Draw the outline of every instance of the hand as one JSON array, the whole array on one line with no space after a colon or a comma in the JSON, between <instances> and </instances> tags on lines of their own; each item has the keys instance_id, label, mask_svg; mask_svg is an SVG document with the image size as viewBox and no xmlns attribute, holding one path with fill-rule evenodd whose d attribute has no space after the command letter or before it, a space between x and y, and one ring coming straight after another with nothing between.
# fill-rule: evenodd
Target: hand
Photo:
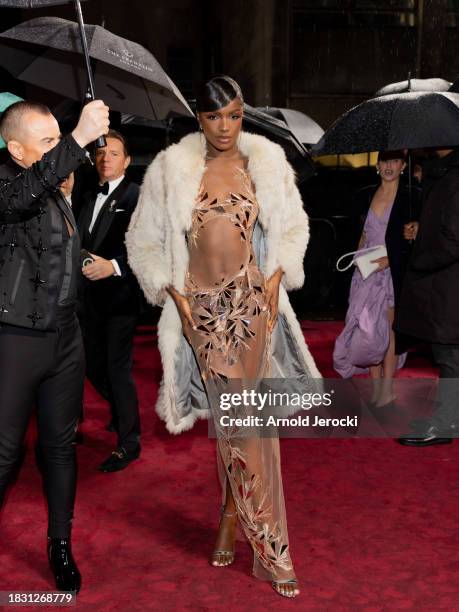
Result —
<instances>
[{"instance_id":1,"label":"hand","mask_svg":"<svg viewBox=\"0 0 459 612\"><path fill-rule=\"evenodd\" d=\"M190 305L188 299L171 286L168 287L168 291L173 299L177 308L181 320L182 328L183 332L186 338L190 341L190 328L196 330L197 328L194 322L191 311Z\"/></svg>"},{"instance_id":2,"label":"hand","mask_svg":"<svg viewBox=\"0 0 459 612\"><path fill-rule=\"evenodd\" d=\"M404 228L403 235L406 240L414 240L416 239L419 227L419 223L417 222L411 222L409 223L404 225Z\"/></svg>"},{"instance_id":3,"label":"hand","mask_svg":"<svg viewBox=\"0 0 459 612\"><path fill-rule=\"evenodd\" d=\"M91 281L95 281L107 278L114 275L115 271L114 267L111 261L98 256L91 253L91 255L95 260L93 263L89 264L82 268L82 273L87 279Z\"/></svg>"},{"instance_id":4,"label":"hand","mask_svg":"<svg viewBox=\"0 0 459 612\"><path fill-rule=\"evenodd\" d=\"M267 305L269 309L268 330L271 334L277 320L278 314L279 288L283 272L280 267L266 282L266 295Z\"/></svg>"},{"instance_id":5,"label":"hand","mask_svg":"<svg viewBox=\"0 0 459 612\"><path fill-rule=\"evenodd\" d=\"M105 105L102 100L94 100L84 106L78 123L72 134L76 142L83 148L87 145L108 132L109 128L109 107Z\"/></svg>"},{"instance_id":6,"label":"hand","mask_svg":"<svg viewBox=\"0 0 459 612\"><path fill-rule=\"evenodd\" d=\"M386 255L377 259L371 261L371 263L377 263L378 267L377 271L381 271L389 267L389 259Z\"/></svg>"}]
</instances>

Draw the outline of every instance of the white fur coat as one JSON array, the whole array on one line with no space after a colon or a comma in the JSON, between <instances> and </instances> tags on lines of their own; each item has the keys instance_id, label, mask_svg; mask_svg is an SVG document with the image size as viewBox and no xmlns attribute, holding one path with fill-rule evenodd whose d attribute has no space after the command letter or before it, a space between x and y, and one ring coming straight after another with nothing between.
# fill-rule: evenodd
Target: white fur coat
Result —
<instances>
[{"instance_id":1,"label":"white fur coat","mask_svg":"<svg viewBox=\"0 0 459 612\"><path fill-rule=\"evenodd\" d=\"M197 418L208 417L208 411L193 407L185 416L177 412L175 360L184 340L179 315L172 299L165 290L168 285L173 285L178 291L183 292L188 264L188 253L185 236L192 224L192 212L205 168L206 145L204 137L199 133L192 133L160 153L148 168L141 189L138 205L132 216L126 239L129 264L137 277L147 299L152 305L162 305L163 309L158 326L158 340L163 368L163 376L156 408L170 432L177 433L191 428ZM296 184L293 170L287 161L283 149L262 136L241 132L240 150L248 160L248 171L254 184L259 205L259 221L263 231L266 248L266 256L262 270L267 278L280 266L284 270L279 299L279 313L284 315L302 357L312 377L321 378L305 342L301 329L288 299L286 290L302 287L304 280L303 261L309 237L308 221Z\"/></svg>"}]
</instances>

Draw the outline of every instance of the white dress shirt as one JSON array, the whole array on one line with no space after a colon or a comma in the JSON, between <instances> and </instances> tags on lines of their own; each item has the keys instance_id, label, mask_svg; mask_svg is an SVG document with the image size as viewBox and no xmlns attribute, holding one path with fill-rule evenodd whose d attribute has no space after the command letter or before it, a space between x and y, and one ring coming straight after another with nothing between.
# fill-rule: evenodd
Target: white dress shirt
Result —
<instances>
[{"instance_id":1,"label":"white dress shirt","mask_svg":"<svg viewBox=\"0 0 459 612\"><path fill-rule=\"evenodd\" d=\"M108 182L109 187L108 190L108 194L98 193L97 196L94 207L92 219L89 228L89 232L91 233L98 216L103 206L112 193L119 185L123 180L125 175L123 175L117 179ZM121 276L121 271L118 263L116 259L112 259L111 262L115 270L114 275L117 276Z\"/></svg>"}]
</instances>

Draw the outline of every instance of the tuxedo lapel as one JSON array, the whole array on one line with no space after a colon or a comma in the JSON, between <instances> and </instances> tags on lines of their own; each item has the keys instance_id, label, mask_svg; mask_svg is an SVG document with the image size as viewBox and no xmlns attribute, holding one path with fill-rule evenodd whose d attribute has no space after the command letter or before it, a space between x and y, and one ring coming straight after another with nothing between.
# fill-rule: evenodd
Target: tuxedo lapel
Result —
<instances>
[{"instance_id":1,"label":"tuxedo lapel","mask_svg":"<svg viewBox=\"0 0 459 612\"><path fill-rule=\"evenodd\" d=\"M90 226L93 214L96 200L96 195L92 194L86 197L86 201L83 205L78 219L78 227L81 237L82 243L87 249L90 245L91 241L91 235L89 231Z\"/></svg>"},{"instance_id":2,"label":"tuxedo lapel","mask_svg":"<svg viewBox=\"0 0 459 612\"><path fill-rule=\"evenodd\" d=\"M125 178L106 200L98 216L91 233L92 248L97 255L97 250L105 238L115 217L115 211L117 207L117 203L121 200L129 184L129 183Z\"/></svg>"}]
</instances>

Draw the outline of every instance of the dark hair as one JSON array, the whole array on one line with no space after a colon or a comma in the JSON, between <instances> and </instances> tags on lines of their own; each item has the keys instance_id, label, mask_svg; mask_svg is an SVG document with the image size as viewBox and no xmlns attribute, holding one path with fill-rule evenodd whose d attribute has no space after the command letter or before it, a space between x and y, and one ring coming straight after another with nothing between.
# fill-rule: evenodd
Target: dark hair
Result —
<instances>
[{"instance_id":1,"label":"dark hair","mask_svg":"<svg viewBox=\"0 0 459 612\"><path fill-rule=\"evenodd\" d=\"M196 94L196 112L208 112L217 110L224 107L237 98L243 103L243 96L242 91L238 83L230 77L225 75L219 75L213 77L209 80L198 87Z\"/></svg>"},{"instance_id":2,"label":"dark hair","mask_svg":"<svg viewBox=\"0 0 459 612\"><path fill-rule=\"evenodd\" d=\"M0 133L6 144L11 140L14 140L24 115L30 112L35 112L44 115L50 115L52 114L49 108L42 104L31 101L18 101L9 106L3 113L0 120Z\"/></svg>"},{"instance_id":3,"label":"dark hair","mask_svg":"<svg viewBox=\"0 0 459 612\"><path fill-rule=\"evenodd\" d=\"M106 138L110 138L118 140L122 143L124 151L125 157L129 156L129 148L126 140L124 136L119 132L113 129L109 129L108 133L105 136Z\"/></svg>"},{"instance_id":4,"label":"dark hair","mask_svg":"<svg viewBox=\"0 0 459 612\"><path fill-rule=\"evenodd\" d=\"M391 151L380 151L378 154L378 162L381 161L391 160L396 159L400 159L404 161L406 160L406 156L404 151L402 150L393 150Z\"/></svg>"}]
</instances>

